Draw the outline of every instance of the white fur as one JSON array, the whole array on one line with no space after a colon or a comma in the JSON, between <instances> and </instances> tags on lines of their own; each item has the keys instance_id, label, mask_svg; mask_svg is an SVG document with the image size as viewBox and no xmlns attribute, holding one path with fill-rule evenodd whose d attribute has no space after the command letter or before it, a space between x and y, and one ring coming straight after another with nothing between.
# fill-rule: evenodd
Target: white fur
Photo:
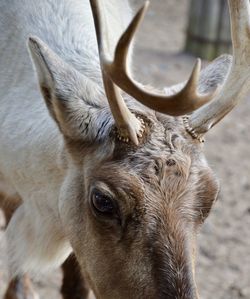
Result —
<instances>
[{"instance_id":1,"label":"white fur","mask_svg":"<svg viewBox=\"0 0 250 299\"><path fill-rule=\"evenodd\" d=\"M111 148L107 134L113 122L103 89L95 33L89 1L83 0L0 0L0 191L11 195L18 193L24 202L16 211L7 229L8 250L11 275L24 272L31 272L35 273L59 266L72 251L61 221L70 219L72 204L68 206L67 196L75 190L67 188L72 186L78 170L74 169L71 159L67 159L63 137L56 124L49 113L38 87L37 80L49 90L53 90L51 98L47 103L52 106L51 110L65 136L85 138L89 141L102 139L103 145L95 155L95 159L99 159L102 155L108 155L107 150ZM108 22L110 43L113 46L131 18L131 12L126 0L98 0L104 4ZM232 61L228 57L221 57L205 70L201 75L199 86L200 92L206 92L223 81ZM27 37L32 35L39 37L28 44L36 71L36 77L26 46ZM180 90L184 83L165 89L168 95ZM147 109L129 100L128 106L141 111ZM84 165L85 171L93 164L92 160ZM73 221L73 233L76 228ZM55 91L61 94L56 95Z\"/></svg>"},{"instance_id":2,"label":"white fur","mask_svg":"<svg viewBox=\"0 0 250 299\"><path fill-rule=\"evenodd\" d=\"M93 82L101 85L101 78L96 40L90 7L88 0L0 0L0 7L0 150L0 188L7 190L12 186L12 192L17 192L22 198L24 202L16 212L7 229L8 247L11 271L12 275L20 272L44 270L61 264L70 253L71 248L64 234L59 215L58 206L59 192L66 173L63 139L55 123L50 116L40 93L30 58L25 44L29 35L35 35L42 39L60 57ZM120 24L126 25L130 17L130 11L127 1L106 0L107 10L110 14L109 21L117 38L123 29Z\"/></svg>"}]
</instances>

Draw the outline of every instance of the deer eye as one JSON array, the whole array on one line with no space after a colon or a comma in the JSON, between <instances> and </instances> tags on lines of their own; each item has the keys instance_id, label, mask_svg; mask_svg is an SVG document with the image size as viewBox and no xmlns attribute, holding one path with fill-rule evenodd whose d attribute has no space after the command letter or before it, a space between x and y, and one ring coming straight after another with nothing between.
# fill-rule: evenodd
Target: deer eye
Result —
<instances>
[{"instance_id":1,"label":"deer eye","mask_svg":"<svg viewBox=\"0 0 250 299\"><path fill-rule=\"evenodd\" d=\"M91 199L92 205L94 209L97 213L102 214L109 216L113 215L115 211L115 207L113 199L109 196L105 194L98 190L93 190L92 192Z\"/></svg>"}]
</instances>

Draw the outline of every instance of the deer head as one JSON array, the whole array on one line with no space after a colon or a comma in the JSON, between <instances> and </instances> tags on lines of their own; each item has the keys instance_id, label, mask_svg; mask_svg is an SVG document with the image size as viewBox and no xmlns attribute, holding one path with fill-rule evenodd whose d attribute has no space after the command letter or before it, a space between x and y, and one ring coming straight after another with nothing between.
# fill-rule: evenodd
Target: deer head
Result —
<instances>
[{"instance_id":1,"label":"deer head","mask_svg":"<svg viewBox=\"0 0 250 299\"><path fill-rule=\"evenodd\" d=\"M197 231L206 218L218 194L218 183L204 157L201 140L204 134L230 111L249 90L250 63L249 34L249 0L229 0L231 14L234 57L222 56L209 65L199 76L200 62L198 61L189 80L164 92L152 92L152 88L144 87L133 79L130 73L128 60L129 46L146 9L147 3L137 14L114 47L105 10L105 1L90 0L94 18L103 78L104 88L78 72L64 61L39 39L34 37L29 39L29 47L37 72L41 90L49 111L64 137L65 151L67 163L67 173L61 191L59 202L60 216L82 270L97 298L177 298L189 299L197 297L194 274L195 240Z\"/></svg>"}]
</instances>

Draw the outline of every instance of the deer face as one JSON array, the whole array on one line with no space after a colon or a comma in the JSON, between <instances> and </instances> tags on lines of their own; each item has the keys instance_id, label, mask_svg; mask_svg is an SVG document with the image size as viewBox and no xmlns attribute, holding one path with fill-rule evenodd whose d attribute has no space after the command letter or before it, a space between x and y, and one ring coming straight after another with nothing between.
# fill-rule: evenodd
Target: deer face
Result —
<instances>
[{"instance_id":1,"label":"deer face","mask_svg":"<svg viewBox=\"0 0 250 299\"><path fill-rule=\"evenodd\" d=\"M204 159L200 146L185 134L181 120L171 120L165 117L164 121L154 118L149 121L145 120L146 127L150 127L150 132L138 147L131 146L119 140L110 140L100 148L109 147L111 152L103 154L99 148L90 150L80 163L70 169L75 168L74 174L70 173L63 189L61 214L73 247L85 275L96 294L97 298L195 298L195 286L193 273L195 240L197 229L207 216L218 193L218 184Z\"/></svg>"},{"instance_id":2,"label":"deer face","mask_svg":"<svg viewBox=\"0 0 250 299\"><path fill-rule=\"evenodd\" d=\"M139 105L135 105L133 98L128 97L126 101L133 106L133 114L129 112L141 125L134 141L130 143L129 138L119 135L127 131L132 134L129 128L115 124L103 93L98 86L63 61L41 41L33 38L30 42L30 49L37 71L42 93L49 110L64 138L65 150L68 165L65 180L61 190L59 209L61 220L84 274L96 296L101 299L112 298L195 298L194 265L195 234L199 226L207 216L218 192L218 185L203 156L200 143L189 134L182 118L175 118L158 113ZM220 59L212 65L215 71L208 68L208 74L216 74L216 66L222 64ZM211 83L206 72L202 75L208 79L203 81ZM229 60L221 59L228 65ZM211 86L201 86L206 90Z\"/></svg>"},{"instance_id":3,"label":"deer face","mask_svg":"<svg viewBox=\"0 0 250 299\"><path fill-rule=\"evenodd\" d=\"M42 42L36 38L30 38L29 46L38 75L41 90L51 115L55 120L64 138L68 164L67 173L61 192L59 207L61 219L83 272L97 297L102 299L113 298L119 299L132 298L195 298L194 265L195 233L207 216L218 193L218 185L203 156L200 142L202 136L228 113L249 90L248 78L249 74L248 51L246 47L249 37L249 1L229 0L231 13L233 45L235 57L223 56L217 59L204 70L199 78L199 61L187 83L167 90L166 95L151 93L130 77L127 60L129 44L144 13L146 6L137 14L119 41L115 49L109 47L112 43L109 39L108 17L102 16L101 11L105 14L105 2L90 0L95 22L104 87L109 103L108 107L102 88L68 65ZM132 109L128 109L116 85L132 96ZM134 98L146 105L149 109L134 104ZM165 115L182 116L189 113L189 118L175 118ZM220 92L212 92L221 84ZM113 133L115 127L119 134Z\"/></svg>"}]
</instances>

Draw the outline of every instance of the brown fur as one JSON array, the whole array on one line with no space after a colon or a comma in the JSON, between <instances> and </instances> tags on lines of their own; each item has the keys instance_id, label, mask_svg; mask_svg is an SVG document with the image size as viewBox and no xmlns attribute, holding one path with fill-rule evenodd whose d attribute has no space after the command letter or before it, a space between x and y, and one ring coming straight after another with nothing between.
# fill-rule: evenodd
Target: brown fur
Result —
<instances>
[{"instance_id":1,"label":"brown fur","mask_svg":"<svg viewBox=\"0 0 250 299\"><path fill-rule=\"evenodd\" d=\"M62 267L63 275L63 280L61 289L61 293L64 299L87 299L88 297L89 292L89 288L86 284L82 276L79 265L73 254L63 263Z\"/></svg>"},{"instance_id":2,"label":"brown fur","mask_svg":"<svg viewBox=\"0 0 250 299\"><path fill-rule=\"evenodd\" d=\"M101 147L106 149L100 152L100 146L65 136L65 142L68 152L65 156L69 163L73 162L75 174L71 177L72 183L68 182L70 187L65 193L65 198L71 197L70 201L61 199L66 203L62 208L66 216L65 227L84 276L97 298L152 298L191 299L196 297L194 270L195 235L200 225L205 220L218 193L218 184L212 172L204 160L201 145L194 141L186 134L181 119L155 115L157 116L144 117L146 125L146 133L140 141L139 147L119 141L116 137L115 130L111 130L109 137ZM83 298L87 297L88 291L76 263L71 258L63 264L64 276L62 291L64 298L72 298L79 295ZM112 194L119 209L119 214L115 219L103 218L94 214L90 206L90 193L93 186Z\"/></svg>"},{"instance_id":3,"label":"brown fur","mask_svg":"<svg viewBox=\"0 0 250 299\"><path fill-rule=\"evenodd\" d=\"M1 192L0 193L0 209L2 209L4 213L6 222L6 226L8 224L13 214L17 208L18 208L22 201L18 194L16 194L12 196L11 197Z\"/></svg>"},{"instance_id":4,"label":"brown fur","mask_svg":"<svg viewBox=\"0 0 250 299\"><path fill-rule=\"evenodd\" d=\"M104 94L92 84L87 88L86 79L77 73L46 47L33 40L36 50L33 56L38 73L41 90L51 116L55 121L64 138L64 147L61 155L65 172L64 182L61 188L59 203L60 220L71 244L84 277L98 299L152 298L189 299L196 297L195 274L195 235L207 216L218 193L218 184L204 157L200 143L189 135L184 126L182 118L169 117L146 108L127 95L124 98L131 112L143 119L146 126L138 146L119 140L112 115ZM222 57L204 71L199 82L199 90L206 92L223 81L231 61ZM91 201L91 193L94 188L110 196L114 203L115 214L111 216L97 214ZM71 293L73 284L67 281Z\"/></svg>"},{"instance_id":5,"label":"brown fur","mask_svg":"<svg viewBox=\"0 0 250 299\"><path fill-rule=\"evenodd\" d=\"M32 284L28 276L26 275L24 275L20 277L17 277L11 281L5 294L4 299L36 299L37 297L33 289Z\"/></svg>"},{"instance_id":6,"label":"brown fur","mask_svg":"<svg viewBox=\"0 0 250 299\"><path fill-rule=\"evenodd\" d=\"M66 224L70 239L85 276L98 298L156 298L189 299L197 297L194 274L195 235L200 224L205 220L218 193L218 184L211 170L204 161L201 146L190 138L185 132L181 120L168 117L162 117L161 122L155 118L148 119L147 122L150 129L138 148L117 140L115 136L109 136L115 143L111 142L103 159L96 153L99 149L95 145L81 155L79 143L67 143L71 155L77 154L76 177L72 178L74 185L69 191L71 195L71 207L67 217L71 220ZM90 207L90 193L92 185L113 195L119 208L119 216L115 219L106 219L94 215ZM96 156L100 157L95 159L95 163L91 163L91 157Z\"/></svg>"},{"instance_id":7,"label":"brown fur","mask_svg":"<svg viewBox=\"0 0 250 299\"><path fill-rule=\"evenodd\" d=\"M188 134L181 118L168 117L147 108L125 94L124 99L130 111L144 120L146 126L138 146L118 140L114 121L117 117L113 117L102 85L98 57L94 54L89 56L92 46L91 37L89 47L83 49L84 59L83 67L74 59L67 55L77 53L77 60L81 51L76 38L72 39L64 51L60 42L54 44L55 39L46 34L47 45L35 37L29 38L28 44L36 71L41 91L50 115L54 120L64 138L64 143L58 152L54 152L63 167L59 170L55 164L48 165L41 171L62 171L63 182L55 180L53 185L55 189L41 205L47 212L48 200L53 202L53 214L47 216L59 224L55 234L51 234L51 225L42 240L49 238L45 249L38 253L37 258L50 256L49 243L55 244L55 254L48 261L59 258L64 248L61 244L70 242L79 265L70 259L63 265L64 281L62 292L66 298L80 295L86 298L87 288L81 277L79 267L88 284L98 299L125 299L129 298L142 299L146 298L191 299L196 298L195 273L195 237L199 227L208 215L218 192L218 184L203 155L201 145ZM231 58L223 56L202 72L198 85L199 92L205 94L224 82L231 64ZM94 188L110 196L114 204L114 214L104 215L95 210L91 195ZM42 243L39 239L39 225L35 231L37 235L31 233L32 220L31 225L24 228L24 244L32 244L32 238L37 249ZM25 291L29 283L23 276L12 281L6 296L14 289L11 299L17 294L16 287L21 284L21 290ZM118 25L114 33L120 34L123 25L119 29L119 9L112 10L111 4L110 16ZM180 91L181 84L166 91L170 94ZM20 250L17 266L13 258L14 268L18 266L24 252ZM17 205L6 214L8 222ZM40 188L47 184L45 175ZM43 131L42 136L49 135L50 131ZM38 162L43 166L40 152ZM89 58L94 59L88 69ZM45 150L44 155L50 156L50 152ZM26 143L32 144L32 140L27 139ZM52 142L48 139L44 138L44 142ZM36 151L32 145L29 150ZM185 104L185 97L180 102ZM50 125L48 130L55 130ZM54 53L50 46L59 54ZM37 30L42 34L43 30Z\"/></svg>"}]
</instances>

